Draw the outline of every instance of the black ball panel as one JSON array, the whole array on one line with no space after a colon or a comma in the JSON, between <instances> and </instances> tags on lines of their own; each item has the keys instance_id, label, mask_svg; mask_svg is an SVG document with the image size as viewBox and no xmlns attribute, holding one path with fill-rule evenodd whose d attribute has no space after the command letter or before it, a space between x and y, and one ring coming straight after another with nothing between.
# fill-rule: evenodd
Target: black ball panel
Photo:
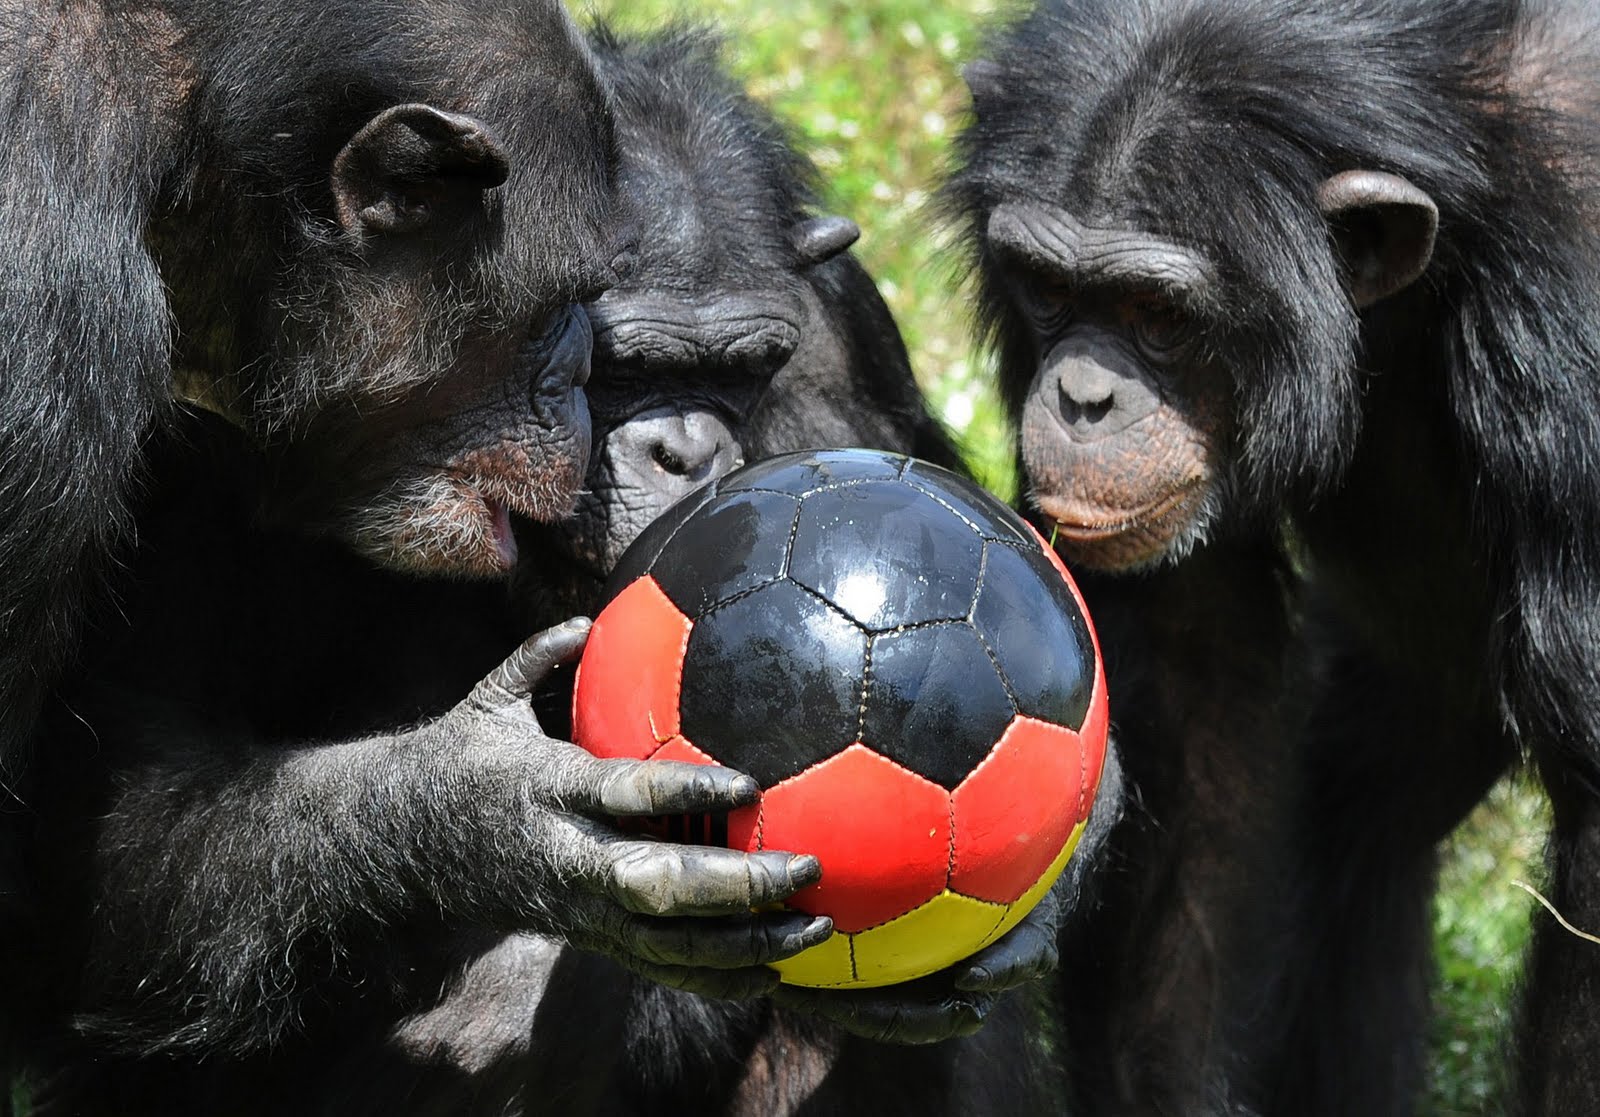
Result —
<instances>
[{"instance_id":1,"label":"black ball panel","mask_svg":"<svg viewBox=\"0 0 1600 1117\"><path fill-rule=\"evenodd\" d=\"M671 538L650 570L673 604L693 619L715 604L783 577L789 540L801 502L795 497L768 491L721 493L695 512L693 528Z\"/></svg>"},{"instance_id":2,"label":"black ball panel","mask_svg":"<svg viewBox=\"0 0 1600 1117\"><path fill-rule=\"evenodd\" d=\"M973 526L985 539L1029 546L1038 545L1022 517L970 480L928 462L913 461L903 477L907 483L930 493L953 509Z\"/></svg>"},{"instance_id":3,"label":"black ball panel","mask_svg":"<svg viewBox=\"0 0 1600 1117\"><path fill-rule=\"evenodd\" d=\"M833 485L870 480L893 480L899 477L907 460L902 456L873 450L815 450L781 455L751 464L723 478L722 491L765 489L800 495Z\"/></svg>"},{"instance_id":4,"label":"black ball panel","mask_svg":"<svg viewBox=\"0 0 1600 1117\"><path fill-rule=\"evenodd\" d=\"M791 550L789 577L821 594L867 629L880 631L903 625L966 617L972 605L982 558L983 541L961 519L920 491L898 481L869 481L810 494L803 500Z\"/></svg>"},{"instance_id":5,"label":"black ball panel","mask_svg":"<svg viewBox=\"0 0 1600 1117\"><path fill-rule=\"evenodd\" d=\"M868 637L855 624L811 593L789 581L776 582L711 610L696 621L689 640L680 705L682 730L689 741L725 765L752 775L765 789L848 747L858 737Z\"/></svg>"},{"instance_id":6,"label":"black ball panel","mask_svg":"<svg viewBox=\"0 0 1600 1117\"><path fill-rule=\"evenodd\" d=\"M619 559L607 581L604 600L608 602L634 581L650 572L661 552L686 521L715 497L719 490L719 481L713 480L685 496L652 521L634 540Z\"/></svg>"},{"instance_id":7,"label":"black ball panel","mask_svg":"<svg viewBox=\"0 0 1600 1117\"><path fill-rule=\"evenodd\" d=\"M1025 549L997 543L987 544L985 567L973 623L994 654L1021 713L1076 729L1082 726L1090 701L1095 669L1093 642L1070 590L1032 538Z\"/></svg>"},{"instance_id":8,"label":"black ball panel","mask_svg":"<svg viewBox=\"0 0 1600 1117\"><path fill-rule=\"evenodd\" d=\"M984 645L970 625L963 621L884 633L873 638L862 742L951 791L958 787L999 740L1016 711Z\"/></svg>"}]
</instances>

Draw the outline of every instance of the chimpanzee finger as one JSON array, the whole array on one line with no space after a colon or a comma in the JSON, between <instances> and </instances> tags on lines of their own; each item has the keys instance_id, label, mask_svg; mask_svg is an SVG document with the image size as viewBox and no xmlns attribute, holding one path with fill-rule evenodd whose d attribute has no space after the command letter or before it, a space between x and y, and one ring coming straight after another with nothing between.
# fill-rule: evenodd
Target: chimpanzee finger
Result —
<instances>
[{"instance_id":1,"label":"chimpanzee finger","mask_svg":"<svg viewBox=\"0 0 1600 1117\"><path fill-rule=\"evenodd\" d=\"M1058 953L1052 921L1042 919L1033 921L1025 920L998 941L952 969L954 987L965 992L997 993L1043 977L1055 970L1058 962Z\"/></svg>"},{"instance_id":2,"label":"chimpanzee finger","mask_svg":"<svg viewBox=\"0 0 1600 1117\"><path fill-rule=\"evenodd\" d=\"M737 914L782 901L821 877L820 865L814 856L770 851L748 853L717 847L689 846L657 841L612 839L605 844L607 866L601 883L608 894L630 912L655 916L705 916Z\"/></svg>"},{"instance_id":3,"label":"chimpanzee finger","mask_svg":"<svg viewBox=\"0 0 1600 1117\"><path fill-rule=\"evenodd\" d=\"M713 920L692 918L660 919L635 915L625 917L614 931L629 955L652 965L734 969L763 965L790 957L826 940L832 933L832 920L824 916L812 916L794 911Z\"/></svg>"},{"instance_id":4,"label":"chimpanzee finger","mask_svg":"<svg viewBox=\"0 0 1600 1117\"><path fill-rule=\"evenodd\" d=\"M772 992L775 1003L825 1019L851 1034L878 1042L911 1045L931 1044L977 1032L998 998L991 994L971 993L935 996L924 986L909 985L862 991L817 990L781 984Z\"/></svg>"},{"instance_id":5,"label":"chimpanzee finger","mask_svg":"<svg viewBox=\"0 0 1600 1117\"><path fill-rule=\"evenodd\" d=\"M728 768L664 760L600 759L576 752L550 778L561 805L574 812L609 817L720 813L756 803L760 797L759 786L753 778Z\"/></svg>"},{"instance_id":6,"label":"chimpanzee finger","mask_svg":"<svg viewBox=\"0 0 1600 1117\"><path fill-rule=\"evenodd\" d=\"M739 969L714 969L683 966L658 966L634 960L622 963L642 977L669 987L713 999L730 1000L743 1000L768 994L778 985L779 975L772 969L762 966Z\"/></svg>"},{"instance_id":7,"label":"chimpanzee finger","mask_svg":"<svg viewBox=\"0 0 1600 1117\"><path fill-rule=\"evenodd\" d=\"M473 690L472 699L486 710L526 704L537 686L556 665L577 658L586 644L592 623L587 617L576 617L529 638Z\"/></svg>"}]
</instances>

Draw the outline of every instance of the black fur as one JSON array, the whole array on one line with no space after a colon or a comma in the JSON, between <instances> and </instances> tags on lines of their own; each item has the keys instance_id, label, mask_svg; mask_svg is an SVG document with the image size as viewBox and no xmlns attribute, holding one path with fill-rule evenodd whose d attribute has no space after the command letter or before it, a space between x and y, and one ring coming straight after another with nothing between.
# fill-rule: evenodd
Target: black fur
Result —
<instances>
[{"instance_id":1,"label":"black fur","mask_svg":"<svg viewBox=\"0 0 1600 1117\"><path fill-rule=\"evenodd\" d=\"M1226 398L1234 430L1212 550L1249 538L1276 549L1305 575L1290 586L1315 656L1303 658L1282 626L1212 650L1217 657L1288 657L1285 679L1308 674L1316 688L1292 835L1297 903L1285 933L1287 984L1274 1005L1236 997L1224 1017L1265 1013L1267 1042L1249 1072L1228 1066L1251 1049L1235 1029L1221 1060L1162 1110L1196 1112L1227 1101L1204 1096L1217 1085L1274 1113L1403 1114L1418 1103L1427 967L1426 917L1437 843L1520 754L1532 756L1556 805L1549 885L1554 903L1581 927L1600 924L1593 849L1600 822L1600 405L1600 243L1596 231L1597 52L1585 6L1492 0L1261 2L1051 0L1002 33L974 79L976 116L948 197L973 231L988 329L1000 346L1002 387L1018 411L1038 368L1001 264L984 239L985 218L1001 201L1037 201L1189 246L1214 264L1218 279L1194 314L1207 353L1230 378ZM1539 914L1521 1045L1521 1103L1529 1112L1586 1113L1600 1106L1600 1058L1588 1036L1600 989L1595 953ZM1346 293L1338 236L1316 207L1320 182L1347 169L1399 175L1433 198L1440 220L1431 263L1418 283L1360 312ZM1161 633L1209 606L1203 579L1190 606L1125 582L1089 592L1119 662L1154 655L1158 685L1185 687L1206 669L1195 659L1161 659ZM1125 1048L1112 1053L1127 1068L1114 1093L1137 1106L1190 1077L1190 1068ZM1172 908L1207 881L1199 868L1155 890L1145 903ZM1144 692L1112 679L1119 727L1138 715ZM1270 708L1287 690L1225 695L1224 709ZM1218 903L1233 918L1272 901L1249 892ZM1240 756L1233 810L1255 808ZM1113 601L1124 596L1147 617L1125 628ZM1134 779L1153 787L1182 753ZM1146 792L1153 819L1180 808ZM1204 1003L1188 1027L1207 1028L1216 1005ZM1094 1046L1076 1068L1094 1082ZM1251 630L1264 617L1265 604L1240 619ZM1123 735L1125 757L1144 755Z\"/></svg>"}]
</instances>

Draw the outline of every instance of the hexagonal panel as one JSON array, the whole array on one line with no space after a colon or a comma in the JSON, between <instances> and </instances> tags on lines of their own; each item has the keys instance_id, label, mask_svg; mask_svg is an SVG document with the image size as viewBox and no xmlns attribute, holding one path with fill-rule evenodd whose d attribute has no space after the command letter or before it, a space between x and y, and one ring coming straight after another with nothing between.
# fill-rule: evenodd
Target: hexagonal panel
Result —
<instances>
[{"instance_id":1,"label":"hexagonal panel","mask_svg":"<svg viewBox=\"0 0 1600 1117\"><path fill-rule=\"evenodd\" d=\"M804 451L780 455L749 465L726 476L722 483L722 491L764 489L799 495L830 485L867 480L885 480L898 478L907 459L902 455L862 449Z\"/></svg>"},{"instance_id":2,"label":"hexagonal panel","mask_svg":"<svg viewBox=\"0 0 1600 1117\"><path fill-rule=\"evenodd\" d=\"M976 587L984 544L962 520L925 493L897 481L864 483L812 494L804 499L790 555L789 577L813 589L869 629L877 630L967 616Z\"/></svg>"},{"instance_id":3,"label":"hexagonal panel","mask_svg":"<svg viewBox=\"0 0 1600 1117\"><path fill-rule=\"evenodd\" d=\"M1024 521L1024 525L1052 567L1067 586L1076 601L1088 627L1091 638L1098 651L1098 642L1089 610L1080 588L1059 554L1033 525Z\"/></svg>"},{"instance_id":4,"label":"hexagonal panel","mask_svg":"<svg viewBox=\"0 0 1600 1117\"><path fill-rule=\"evenodd\" d=\"M704 614L696 623L687 647L681 702L683 734L721 763L751 775L767 788L844 749L858 738L867 636L844 616L793 582L775 582Z\"/></svg>"},{"instance_id":5,"label":"hexagonal panel","mask_svg":"<svg viewBox=\"0 0 1600 1117\"><path fill-rule=\"evenodd\" d=\"M968 520L985 539L1021 544L1031 542L1028 525L1020 515L974 482L928 462L914 461L904 473L904 481L934 494Z\"/></svg>"},{"instance_id":6,"label":"hexagonal panel","mask_svg":"<svg viewBox=\"0 0 1600 1117\"><path fill-rule=\"evenodd\" d=\"M682 498L648 524L623 553L607 580L605 600L609 601L624 588L649 572L660 552L684 523L697 511L712 499L718 492L718 480L713 480Z\"/></svg>"},{"instance_id":7,"label":"hexagonal panel","mask_svg":"<svg viewBox=\"0 0 1600 1117\"><path fill-rule=\"evenodd\" d=\"M1086 758L1077 734L1068 728L1018 716L988 758L952 795L954 819L954 859L949 887L962 894L997 903L1013 903L1037 882L1068 838L1076 822L1085 786Z\"/></svg>"},{"instance_id":8,"label":"hexagonal panel","mask_svg":"<svg viewBox=\"0 0 1600 1117\"><path fill-rule=\"evenodd\" d=\"M575 741L598 756L645 759L680 731L679 694L685 650L691 638L693 623L672 604L652 578L645 576L625 587L595 621L574 682L573 729Z\"/></svg>"},{"instance_id":9,"label":"hexagonal panel","mask_svg":"<svg viewBox=\"0 0 1600 1117\"><path fill-rule=\"evenodd\" d=\"M981 640L965 621L879 634L873 637L862 742L949 790L958 786L990 751L1009 725L1016 711Z\"/></svg>"},{"instance_id":10,"label":"hexagonal panel","mask_svg":"<svg viewBox=\"0 0 1600 1117\"><path fill-rule=\"evenodd\" d=\"M1089 705L1096 663L1095 648L1075 597L1045 557L1030 546L1026 551L1005 544L987 544L983 581L973 615L974 626L991 648L1021 713L1075 728L1081 726Z\"/></svg>"},{"instance_id":11,"label":"hexagonal panel","mask_svg":"<svg viewBox=\"0 0 1600 1117\"><path fill-rule=\"evenodd\" d=\"M839 932L851 933L889 921L945 890L950 862L950 802L946 791L858 743L766 792L763 797L762 848L813 853L821 860L822 880L791 897L789 906L814 914L829 914Z\"/></svg>"},{"instance_id":12,"label":"hexagonal panel","mask_svg":"<svg viewBox=\"0 0 1600 1117\"><path fill-rule=\"evenodd\" d=\"M782 577L790 535L799 506L797 498L768 492L722 493L702 507L686 525L664 546L651 571L669 598L689 617L698 617L715 604Z\"/></svg>"}]
</instances>

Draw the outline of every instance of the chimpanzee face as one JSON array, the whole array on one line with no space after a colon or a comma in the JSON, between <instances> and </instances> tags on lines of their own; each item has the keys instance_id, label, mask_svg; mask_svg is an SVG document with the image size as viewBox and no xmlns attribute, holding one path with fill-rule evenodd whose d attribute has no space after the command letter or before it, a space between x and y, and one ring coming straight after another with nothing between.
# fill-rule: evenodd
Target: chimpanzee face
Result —
<instances>
[{"instance_id":1,"label":"chimpanzee face","mask_svg":"<svg viewBox=\"0 0 1600 1117\"><path fill-rule=\"evenodd\" d=\"M287 246L274 246L259 230L283 219L279 211L255 222L254 252L276 259L274 279L254 319L225 324L235 352L203 365L234 371L191 378L185 394L226 415L257 437L269 456L268 514L297 528L333 535L380 564L413 572L498 577L512 569L516 553L512 516L548 521L570 514L584 484L592 438L584 387L589 375L592 331L584 305L613 282L615 163L612 114L587 52L557 5L550 5L545 64L477 90L471 103L444 108L424 103L391 104L342 138L320 187L286 188Z\"/></svg>"}]
</instances>

